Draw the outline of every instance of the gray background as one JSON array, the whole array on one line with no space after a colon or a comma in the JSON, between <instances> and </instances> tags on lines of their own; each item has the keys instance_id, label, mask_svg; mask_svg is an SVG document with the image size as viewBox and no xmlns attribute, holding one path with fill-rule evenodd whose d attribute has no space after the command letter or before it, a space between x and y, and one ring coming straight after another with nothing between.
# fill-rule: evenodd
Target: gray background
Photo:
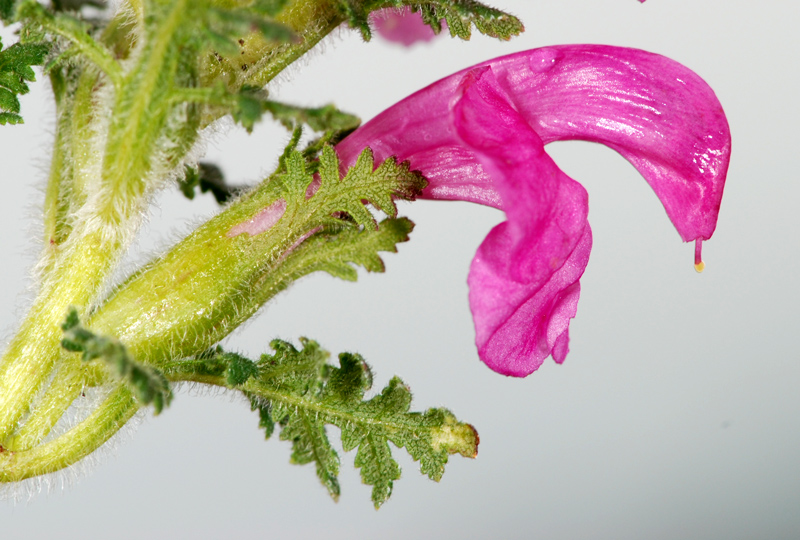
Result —
<instances>
[{"instance_id":1,"label":"gray background","mask_svg":"<svg viewBox=\"0 0 800 540\"><path fill-rule=\"evenodd\" d=\"M275 90L276 98L316 106L330 101L367 119L409 93L453 71L494 56L548 44L590 42L638 47L670 56L697 71L715 89L728 114L733 136L733 156L717 232L705 246L706 271L698 276L692 268L692 246L681 243L655 196L630 165L609 149L584 143L560 143L548 147L560 165L589 189L594 243L566 364L549 362L526 380L507 379L486 369L476 357L465 280L473 252L490 227L502 219L500 212L464 203L420 202L400 207L418 226L411 241L387 259L386 275L362 275L357 285L320 275L303 280L268 306L253 322L226 342L228 346L256 356L272 338L314 337L331 351L358 350L374 365L379 386L398 373L413 387L416 408L445 405L478 428L482 442L477 460L453 458L441 483L429 482L400 451L403 474L390 501L376 513L348 455L343 456L342 498L334 505L310 468L288 465L289 443L263 440L256 418L241 399L185 388L158 419L144 414L142 425L76 468L9 492L23 502L0 504L0 534L4 538L221 538L228 534L246 538L628 538L775 539L800 537L800 355L797 340L800 201L798 182L798 8L795 2L652 0L642 5L633 0L496 0L524 20L528 32L506 44L476 36L469 44L444 38L406 50L376 41L366 45L350 31L330 40ZM29 269L38 249L29 238L36 233L53 121L45 83L23 101L27 125L2 128L2 276L0 324L7 339L30 299ZM263 125L249 138L236 130L210 144L208 155L220 160L231 179L253 181L270 171L287 136L281 129ZM190 203L171 191L161 199L131 259L139 260L177 238L192 223L216 210L209 196Z\"/></svg>"}]
</instances>

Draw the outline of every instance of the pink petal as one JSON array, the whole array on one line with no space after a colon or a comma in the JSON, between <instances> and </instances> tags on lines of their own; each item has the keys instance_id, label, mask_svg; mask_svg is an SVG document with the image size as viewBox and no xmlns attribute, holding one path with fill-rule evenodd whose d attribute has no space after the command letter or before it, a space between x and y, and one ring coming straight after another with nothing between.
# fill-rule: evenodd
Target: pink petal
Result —
<instances>
[{"instance_id":1,"label":"pink petal","mask_svg":"<svg viewBox=\"0 0 800 540\"><path fill-rule=\"evenodd\" d=\"M412 12L410 6L398 9L387 8L370 14L370 22L380 36L390 41L399 43L405 46L409 46L420 41L426 42L432 40L436 35L431 27L425 24L419 12Z\"/></svg>"},{"instance_id":2,"label":"pink petal","mask_svg":"<svg viewBox=\"0 0 800 540\"><path fill-rule=\"evenodd\" d=\"M665 57L639 50L604 46L577 45L546 48L506 57L492 64L493 70L521 113L545 142L579 139L601 143L617 151L637 168L659 197L668 215L684 241L710 238L715 228L730 155L730 133L722 107L710 87L697 75L685 67Z\"/></svg>"},{"instance_id":3,"label":"pink petal","mask_svg":"<svg viewBox=\"0 0 800 540\"><path fill-rule=\"evenodd\" d=\"M568 350L568 322L575 313L579 291L578 280L587 262L592 238L586 219L586 195L582 188L559 170L541 148L554 140L579 139L603 143L625 156L652 186L684 241L709 239L715 228L730 152L730 137L724 113L712 90L694 73L670 59L639 50L593 45L575 45L536 49L492 60L450 76L412 95L374 118L336 146L344 168L352 164L363 147L370 146L379 160L395 155L423 172L430 183L423 196L436 199L468 200L504 209L509 220L491 231L475 256L469 278L471 302L480 357L497 372L522 376L536 369L548 354L562 362Z\"/></svg>"},{"instance_id":4,"label":"pink petal","mask_svg":"<svg viewBox=\"0 0 800 540\"><path fill-rule=\"evenodd\" d=\"M494 370L507 375L524 376L536 370L549 355L562 361L567 351L569 320L575 315L579 293L578 280L586 267L591 246L591 234L587 223L588 199L583 187L563 173L545 152L543 142L511 105L496 81L490 68L480 68L467 75L462 86L463 96L453 107L454 125L465 146L472 150L500 193L508 220L494 228L480 246L472 264L468 281L470 288L470 302L476 329L476 342L481 358Z\"/></svg>"},{"instance_id":5,"label":"pink petal","mask_svg":"<svg viewBox=\"0 0 800 540\"><path fill-rule=\"evenodd\" d=\"M450 107L462 79L472 69L489 66L513 105L545 142L576 139L600 142L618 151L635 166L653 188L683 240L709 239L715 229L730 153L730 135L724 112L711 88L691 70L665 57L635 49L593 45L572 45L530 50L491 60L442 79L389 108L348 137L336 148L344 160L354 159L363 147L370 146L380 160L395 154L400 159L410 159L413 166L423 171L430 183L424 195L429 198L467 200L499 207L499 196L473 156L458 143L449 120Z\"/></svg>"}]
</instances>

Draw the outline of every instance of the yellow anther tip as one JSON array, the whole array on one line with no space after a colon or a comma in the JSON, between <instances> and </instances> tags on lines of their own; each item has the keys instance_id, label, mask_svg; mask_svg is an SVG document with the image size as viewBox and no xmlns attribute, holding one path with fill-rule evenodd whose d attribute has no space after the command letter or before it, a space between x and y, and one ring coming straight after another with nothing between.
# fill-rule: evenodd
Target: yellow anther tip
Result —
<instances>
[{"instance_id":1,"label":"yellow anther tip","mask_svg":"<svg viewBox=\"0 0 800 540\"><path fill-rule=\"evenodd\" d=\"M705 263L701 261L697 263L695 263L694 267L697 273L702 273L705 268Z\"/></svg>"}]
</instances>

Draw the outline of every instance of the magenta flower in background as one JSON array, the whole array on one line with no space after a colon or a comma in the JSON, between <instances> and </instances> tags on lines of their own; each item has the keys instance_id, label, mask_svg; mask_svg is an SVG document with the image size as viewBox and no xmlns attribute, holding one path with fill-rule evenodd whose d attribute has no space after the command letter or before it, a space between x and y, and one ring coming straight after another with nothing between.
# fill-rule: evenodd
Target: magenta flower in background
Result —
<instances>
[{"instance_id":1,"label":"magenta flower in background","mask_svg":"<svg viewBox=\"0 0 800 540\"><path fill-rule=\"evenodd\" d=\"M587 195L582 186L564 174L544 151L545 144L558 140L583 140L604 143L631 162L656 192L683 241L696 241L696 264L701 266L700 245L714 233L730 155L730 135L723 109L709 86L689 69L665 57L639 50L595 45L571 45L531 50L485 62L439 81L396 104L354 132L336 147L344 166L352 165L363 147L369 146L380 161L393 155L421 171L430 182L422 197L476 202L505 210L507 220L490 231L473 259L468 280L479 356L493 370L512 376L530 375L550 354L559 364L567 356L569 320L575 316L580 289L579 279L585 269L591 247Z\"/></svg>"},{"instance_id":2,"label":"magenta flower in background","mask_svg":"<svg viewBox=\"0 0 800 540\"><path fill-rule=\"evenodd\" d=\"M419 12L412 12L410 6L401 8L388 8L371 13L370 18L372 25L380 36L390 41L399 43L406 46L422 41L426 42L432 40L436 35L430 26L425 24Z\"/></svg>"}]
</instances>

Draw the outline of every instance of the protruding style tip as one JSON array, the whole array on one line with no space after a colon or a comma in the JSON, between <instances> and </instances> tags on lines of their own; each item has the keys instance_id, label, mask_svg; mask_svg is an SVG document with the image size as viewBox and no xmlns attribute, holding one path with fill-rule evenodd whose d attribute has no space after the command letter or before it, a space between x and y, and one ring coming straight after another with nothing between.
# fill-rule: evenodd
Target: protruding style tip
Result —
<instances>
[{"instance_id":1,"label":"protruding style tip","mask_svg":"<svg viewBox=\"0 0 800 540\"><path fill-rule=\"evenodd\" d=\"M704 270L705 264L702 260L702 239L696 239L695 244L695 258L694 265L696 272L700 273Z\"/></svg>"}]
</instances>

